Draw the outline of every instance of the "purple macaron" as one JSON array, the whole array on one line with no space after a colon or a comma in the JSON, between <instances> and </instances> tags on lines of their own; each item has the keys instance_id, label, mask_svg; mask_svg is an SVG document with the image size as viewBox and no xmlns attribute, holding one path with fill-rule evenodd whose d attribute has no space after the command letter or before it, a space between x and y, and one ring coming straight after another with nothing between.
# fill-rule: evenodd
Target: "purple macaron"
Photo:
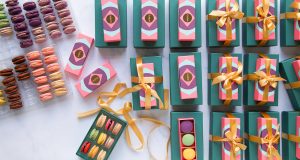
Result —
<instances>
[{"instance_id":1,"label":"purple macaron","mask_svg":"<svg viewBox=\"0 0 300 160\"><path fill-rule=\"evenodd\" d=\"M18 23L26 21L25 20L25 19L24 15L20 14L18 15L12 16L11 19L14 24Z\"/></svg>"},{"instance_id":2,"label":"purple macaron","mask_svg":"<svg viewBox=\"0 0 300 160\"><path fill-rule=\"evenodd\" d=\"M35 18L29 19L29 25L32 27L37 27L41 25L42 23L40 18L39 17Z\"/></svg>"},{"instance_id":3,"label":"purple macaron","mask_svg":"<svg viewBox=\"0 0 300 160\"><path fill-rule=\"evenodd\" d=\"M69 9L62 9L64 10L59 10L58 12L58 16L61 18L66 17L70 15L70 13Z\"/></svg>"},{"instance_id":4,"label":"purple macaron","mask_svg":"<svg viewBox=\"0 0 300 160\"><path fill-rule=\"evenodd\" d=\"M41 13L45 15L45 14L52 13L53 13L53 9L51 5L46 5L48 6L45 6L40 9Z\"/></svg>"},{"instance_id":5,"label":"purple macaron","mask_svg":"<svg viewBox=\"0 0 300 160\"><path fill-rule=\"evenodd\" d=\"M193 131L194 127L193 126L194 124L190 121L182 121L180 125L180 129L182 133L191 133Z\"/></svg>"},{"instance_id":6,"label":"purple macaron","mask_svg":"<svg viewBox=\"0 0 300 160\"><path fill-rule=\"evenodd\" d=\"M7 7L11 7L16 6L19 4L18 0L8 0L5 2Z\"/></svg>"},{"instance_id":7,"label":"purple macaron","mask_svg":"<svg viewBox=\"0 0 300 160\"><path fill-rule=\"evenodd\" d=\"M14 7L10 7L8 10L9 15L17 15L21 13L22 11L21 7L17 6L12 6Z\"/></svg>"},{"instance_id":8,"label":"purple macaron","mask_svg":"<svg viewBox=\"0 0 300 160\"><path fill-rule=\"evenodd\" d=\"M35 9L36 9L36 5L35 2L27 2L23 4L23 6L24 10L29 11Z\"/></svg>"},{"instance_id":9,"label":"purple macaron","mask_svg":"<svg viewBox=\"0 0 300 160\"><path fill-rule=\"evenodd\" d=\"M33 45L33 41L31 39L28 39L20 41L20 47L23 48L27 48Z\"/></svg>"},{"instance_id":10,"label":"purple macaron","mask_svg":"<svg viewBox=\"0 0 300 160\"><path fill-rule=\"evenodd\" d=\"M39 12L36 10L31 10L33 11L29 11L25 14L26 16L26 18L31 19L39 16Z\"/></svg>"},{"instance_id":11,"label":"purple macaron","mask_svg":"<svg viewBox=\"0 0 300 160\"><path fill-rule=\"evenodd\" d=\"M68 5L66 1L62 0L60 1L55 2L55 4L54 5L56 10L61 10L67 8Z\"/></svg>"},{"instance_id":12,"label":"purple macaron","mask_svg":"<svg viewBox=\"0 0 300 160\"><path fill-rule=\"evenodd\" d=\"M25 22L20 22L22 23L16 23L14 26L15 31L19 32L27 30L27 26Z\"/></svg>"},{"instance_id":13,"label":"purple macaron","mask_svg":"<svg viewBox=\"0 0 300 160\"><path fill-rule=\"evenodd\" d=\"M38 0L39 7L40 6L45 6L50 4L50 0Z\"/></svg>"}]
</instances>

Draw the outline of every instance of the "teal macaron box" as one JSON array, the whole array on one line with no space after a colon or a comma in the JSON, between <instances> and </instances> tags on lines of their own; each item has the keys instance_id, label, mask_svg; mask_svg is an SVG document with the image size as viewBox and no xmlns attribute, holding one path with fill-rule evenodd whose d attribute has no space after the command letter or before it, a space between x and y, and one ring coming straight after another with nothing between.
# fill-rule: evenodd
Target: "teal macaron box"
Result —
<instances>
[{"instance_id":1,"label":"teal macaron box","mask_svg":"<svg viewBox=\"0 0 300 160\"><path fill-rule=\"evenodd\" d=\"M85 160L96 160L98 159L105 160L109 159L109 155L110 155L119 139L127 125L127 123L116 116L110 113L104 109L101 109L95 120L89 130L76 153L78 156Z\"/></svg>"}]
</instances>

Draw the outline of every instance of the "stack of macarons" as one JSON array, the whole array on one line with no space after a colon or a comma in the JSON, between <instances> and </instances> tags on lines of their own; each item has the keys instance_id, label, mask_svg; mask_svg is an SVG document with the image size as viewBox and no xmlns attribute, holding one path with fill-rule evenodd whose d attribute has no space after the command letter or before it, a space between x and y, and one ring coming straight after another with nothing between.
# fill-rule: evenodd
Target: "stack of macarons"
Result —
<instances>
[{"instance_id":1,"label":"stack of macarons","mask_svg":"<svg viewBox=\"0 0 300 160\"><path fill-rule=\"evenodd\" d=\"M70 13L70 10L68 8L68 4L66 0L51 0L54 2L54 6L60 19L60 23L63 27L63 32L66 34L70 34L76 31L76 27L72 24L74 23Z\"/></svg>"},{"instance_id":2,"label":"stack of macarons","mask_svg":"<svg viewBox=\"0 0 300 160\"><path fill-rule=\"evenodd\" d=\"M14 69L17 74L18 72L17 77L18 81L21 81L30 79L31 76L30 75L29 69L27 64L25 56L21 55L21 56L14 57L12 60L12 63L15 65Z\"/></svg>"},{"instance_id":3,"label":"stack of macarons","mask_svg":"<svg viewBox=\"0 0 300 160\"><path fill-rule=\"evenodd\" d=\"M55 96L62 96L67 94L68 92L68 91L65 85L65 81L63 79L63 74L62 74L60 66L58 62L58 58L55 54L55 49L52 47L47 47L42 49L42 53L44 62L46 66L46 71L49 77L50 84L52 89Z\"/></svg>"},{"instance_id":4,"label":"stack of macarons","mask_svg":"<svg viewBox=\"0 0 300 160\"><path fill-rule=\"evenodd\" d=\"M0 106L2 106L6 104L6 100L4 95L4 91L0 89Z\"/></svg>"},{"instance_id":5,"label":"stack of macarons","mask_svg":"<svg viewBox=\"0 0 300 160\"><path fill-rule=\"evenodd\" d=\"M32 72L31 71L33 78L34 76L34 81L37 85L37 91L39 92L39 96L40 100L44 102L53 99L53 94L52 94L50 85L48 81L48 77L47 77L43 62L41 58L41 55L39 51L34 51L27 53L26 56L29 61L29 67L31 68Z\"/></svg>"},{"instance_id":6,"label":"stack of macarons","mask_svg":"<svg viewBox=\"0 0 300 160\"><path fill-rule=\"evenodd\" d=\"M48 39L46 39L46 35L44 29L42 25L42 23L38 10L36 9L37 7L35 2L31 1L27 2L26 1L23 5L23 9L26 10L26 15L25 13L27 20L28 18L29 25L30 25L32 29L31 32L34 36L34 38L35 42L39 44L44 42Z\"/></svg>"},{"instance_id":7,"label":"stack of macarons","mask_svg":"<svg viewBox=\"0 0 300 160\"><path fill-rule=\"evenodd\" d=\"M0 76L6 77L2 80L2 83L5 87L4 91L7 96L8 101L10 106L10 109L18 109L23 107L22 99L19 90L18 84L14 75L13 69L9 68L7 68L0 71Z\"/></svg>"},{"instance_id":8,"label":"stack of macarons","mask_svg":"<svg viewBox=\"0 0 300 160\"><path fill-rule=\"evenodd\" d=\"M27 24L26 24L24 15L22 14L22 10L19 4L18 0L8 0L6 1L6 5L8 8L8 12L10 16L11 14L11 19L14 24L14 29L16 32L16 36L20 41L20 47L23 48L27 48L33 45L33 42L29 33Z\"/></svg>"},{"instance_id":9,"label":"stack of macarons","mask_svg":"<svg viewBox=\"0 0 300 160\"><path fill-rule=\"evenodd\" d=\"M56 20L56 16L54 12L54 10L51 4L51 1L49 0L38 0L38 3L40 7L40 12L43 14L43 18L50 36L50 38L54 39L58 38L62 36L62 33L59 27L59 23Z\"/></svg>"},{"instance_id":10,"label":"stack of macarons","mask_svg":"<svg viewBox=\"0 0 300 160\"><path fill-rule=\"evenodd\" d=\"M12 27L11 26L7 16L4 10L4 4L0 3L0 36L7 36L12 35L13 31Z\"/></svg>"}]
</instances>

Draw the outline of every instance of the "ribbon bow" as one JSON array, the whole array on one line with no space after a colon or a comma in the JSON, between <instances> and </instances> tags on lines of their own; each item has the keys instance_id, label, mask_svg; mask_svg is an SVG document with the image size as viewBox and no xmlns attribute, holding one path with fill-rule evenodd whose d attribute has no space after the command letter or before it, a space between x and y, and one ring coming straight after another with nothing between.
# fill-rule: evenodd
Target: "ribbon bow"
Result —
<instances>
[{"instance_id":1,"label":"ribbon bow","mask_svg":"<svg viewBox=\"0 0 300 160\"><path fill-rule=\"evenodd\" d=\"M276 77L276 75L268 75L264 72L262 71L258 71L254 73L257 77L255 79L260 83L258 84L262 87L271 86L275 89L276 88L279 81L284 81L286 80L280 77Z\"/></svg>"},{"instance_id":2,"label":"ribbon bow","mask_svg":"<svg viewBox=\"0 0 300 160\"><path fill-rule=\"evenodd\" d=\"M218 10L214 10L208 15L208 19L210 20L214 19L219 18L216 23L219 27L223 27L226 23L226 40L224 44L225 46L229 46L232 40L232 19L242 19L244 15L244 13L240 11L239 10L239 6L236 0L232 8L230 10L230 0L226 0L225 3L226 10L224 11Z\"/></svg>"}]
</instances>

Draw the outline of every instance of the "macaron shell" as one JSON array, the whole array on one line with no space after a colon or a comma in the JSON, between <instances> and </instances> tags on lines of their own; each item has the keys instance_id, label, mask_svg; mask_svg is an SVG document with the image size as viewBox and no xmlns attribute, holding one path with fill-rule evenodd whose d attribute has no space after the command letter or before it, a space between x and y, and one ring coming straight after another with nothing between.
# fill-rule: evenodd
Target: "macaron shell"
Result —
<instances>
[{"instance_id":1,"label":"macaron shell","mask_svg":"<svg viewBox=\"0 0 300 160\"><path fill-rule=\"evenodd\" d=\"M39 93L44 93L50 91L50 89L51 89L49 84L44 84L46 85L38 86L37 89Z\"/></svg>"},{"instance_id":2,"label":"macaron shell","mask_svg":"<svg viewBox=\"0 0 300 160\"><path fill-rule=\"evenodd\" d=\"M45 56L51 55L55 53L55 49L52 47L47 47L42 49L42 54Z\"/></svg>"},{"instance_id":3,"label":"macaron shell","mask_svg":"<svg viewBox=\"0 0 300 160\"><path fill-rule=\"evenodd\" d=\"M67 94L68 92L69 91L65 88L58 88L54 90L54 94L57 96L62 96Z\"/></svg>"},{"instance_id":4,"label":"macaron shell","mask_svg":"<svg viewBox=\"0 0 300 160\"><path fill-rule=\"evenodd\" d=\"M71 25L64 27L63 30L65 34L71 34L76 31L76 27L72 25Z\"/></svg>"},{"instance_id":5,"label":"macaron shell","mask_svg":"<svg viewBox=\"0 0 300 160\"><path fill-rule=\"evenodd\" d=\"M183 152L183 157L187 160L193 160L196 156L195 150L190 148L186 149L184 149Z\"/></svg>"},{"instance_id":6,"label":"macaron shell","mask_svg":"<svg viewBox=\"0 0 300 160\"><path fill-rule=\"evenodd\" d=\"M40 52L38 51L33 51L31 52L30 52L26 54L26 58L31 61L33 60L40 59Z\"/></svg>"},{"instance_id":7,"label":"macaron shell","mask_svg":"<svg viewBox=\"0 0 300 160\"><path fill-rule=\"evenodd\" d=\"M192 146L194 144L195 138L192 134L185 134L182 138L182 142L184 146Z\"/></svg>"},{"instance_id":8,"label":"macaron shell","mask_svg":"<svg viewBox=\"0 0 300 160\"><path fill-rule=\"evenodd\" d=\"M106 121L105 129L108 130L111 125L112 121L111 119L108 119L107 123Z\"/></svg>"},{"instance_id":9,"label":"macaron shell","mask_svg":"<svg viewBox=\"0 0 300 160\"><path fill-rule=\"evenodd\" d=\"M45 93L40 95L40 100L44 102L45 101L47 101L53 99L53 97L52 93Z\"/></svg>"},{"instance_id":10,"label":"macaron shell","mask_svg":"<svg viewBox=\"0 0 300 160\"><path fill-rule=\"evenodd\" d=\"M53 64L49 64L47 67L47 72L51 73L56 72L60 70L60 67L58 63L51 63Z\"/></svg>"},{"instance_id":11,"label":"macaron shell","mask_svg":"<svg viewBox=\"0 0 300 160\"><path fill-rule=\"evenodd\" d=\"M34 77L38 77L44 75L46 73L44 68L39 68L37 69L32 71L32 73Z\"/></svg>"}]
</instances>

